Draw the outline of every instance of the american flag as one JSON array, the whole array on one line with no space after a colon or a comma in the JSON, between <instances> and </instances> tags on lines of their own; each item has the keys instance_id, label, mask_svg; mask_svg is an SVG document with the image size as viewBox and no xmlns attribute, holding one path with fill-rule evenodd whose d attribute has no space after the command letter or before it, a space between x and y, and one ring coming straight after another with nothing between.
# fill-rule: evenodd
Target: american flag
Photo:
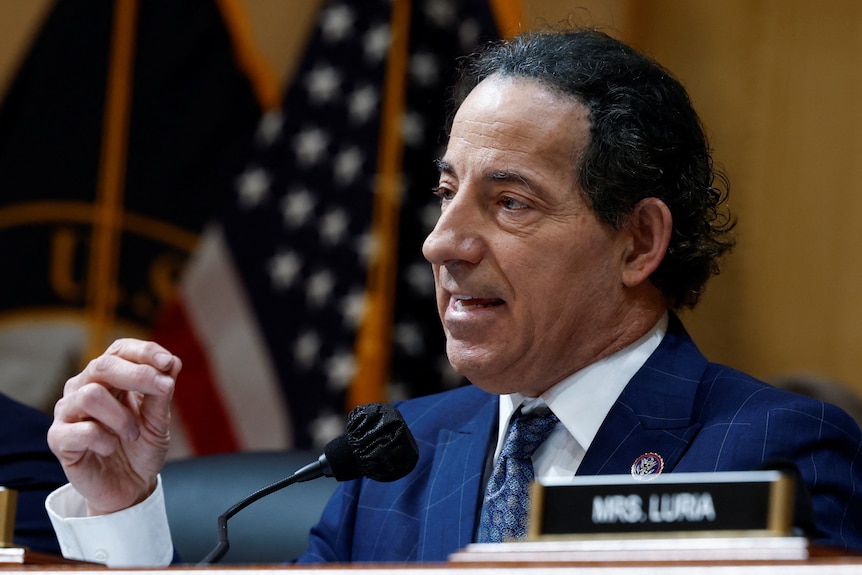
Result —
<instances>
[{"instance_id":1,"label":"american flag","mask_svg":"<svg viewBox=\"0 0 862 575\"><path fill-rule=\"evenodd\" d=\"M485 0L332 0L322 7L316 26L280 110L267 114L259 126L251 159L236 180L236 193L217 225L209 231L183 282L181 297L156 335L184 359L185 368L176 393L177 432L189 451L196 453L268 448L318 448L343 431L344 412L354 398L369 397L389 401L426 394L465 383L449 368L433 295L433 276L421 253L422 242L436 221L440 205L430 192L437 179L432 160L442 154L447 88L452 84L457 59L499 35L496 17L517 14L517 4L497 2L497 11ZM376 370L365 371L362 345L378 353ZM393 275L368 274L390 253ZM381 218L381 196L394 191L387 206L397 218ZM368 328L376 320L382 331Z\"/></svg>"}]
</instances>

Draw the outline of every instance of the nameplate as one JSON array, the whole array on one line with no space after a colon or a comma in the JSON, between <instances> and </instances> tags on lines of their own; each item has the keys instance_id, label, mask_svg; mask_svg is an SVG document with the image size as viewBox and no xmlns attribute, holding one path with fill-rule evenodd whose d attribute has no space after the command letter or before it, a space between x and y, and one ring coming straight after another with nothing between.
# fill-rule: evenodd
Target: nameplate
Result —
<instances>
[{"instance_id":1,"label":"nameplate","mask_svg":"<svg viewBox=\"0 0 862 575\"><path fill-rule=\"evenodd\" d=\"M577 477L565 482L537 482L533 484L531 512L528 535L529 540L570 539L591 537L664 536L676 532L713 536L717 533L726 536L786 536L792 533L795 482L792 477L775 470L763 471L707 473L681 473L660 475L648 480L638 480L629 475Z\"/></svg>"}]
</instances>

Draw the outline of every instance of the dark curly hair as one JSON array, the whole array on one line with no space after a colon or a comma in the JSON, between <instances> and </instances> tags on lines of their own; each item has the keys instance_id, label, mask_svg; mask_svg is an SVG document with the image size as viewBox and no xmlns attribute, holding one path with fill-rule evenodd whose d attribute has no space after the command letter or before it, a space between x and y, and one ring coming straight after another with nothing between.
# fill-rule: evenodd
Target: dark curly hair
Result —
<instances>
[{"instance_id":1,"label":"dark curly hair","mask_svg":"<svg viewBox=\"0 0 862 575\"><path fill-rule=\"evenodd\" d=\"M665 257L651 278L673 308L696 306L708 277L719 272L719 258L735 245L730 233L735 223L725 203L729 187L725 174L714 166L710 148L700 120L684 87L661 65L605 33L592 29L522 34L511 41L494 43L464 60L454 94L451 121L457 109L472 89L487 77L494 75L532 79L565 96L572 97L590 110L591 139L575 171L587 201L599 219L619 230L638 202L647 197L659 198L669 207L673 220L672 237Z\"/></svg>"}]
</instances>

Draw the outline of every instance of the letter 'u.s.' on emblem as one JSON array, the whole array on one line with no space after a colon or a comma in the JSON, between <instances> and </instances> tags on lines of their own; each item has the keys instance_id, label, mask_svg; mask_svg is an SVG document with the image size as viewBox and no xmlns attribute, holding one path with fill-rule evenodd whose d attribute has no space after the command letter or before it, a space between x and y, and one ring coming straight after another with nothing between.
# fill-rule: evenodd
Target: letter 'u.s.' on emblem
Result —
<instances>
[{"instance_id":1,"label":"letter 'u.s.' on emblem","mask_svg":"<svg viewBox=\"0 0 862 575\"><path fill-rule=\"evenodd\" d=\"M662 457L655 453L645 453L637 458L631 466L631 473L634 478L640 480L649 480L655 478L662 472L664 463Z\"/></svg>"}]
</instances>

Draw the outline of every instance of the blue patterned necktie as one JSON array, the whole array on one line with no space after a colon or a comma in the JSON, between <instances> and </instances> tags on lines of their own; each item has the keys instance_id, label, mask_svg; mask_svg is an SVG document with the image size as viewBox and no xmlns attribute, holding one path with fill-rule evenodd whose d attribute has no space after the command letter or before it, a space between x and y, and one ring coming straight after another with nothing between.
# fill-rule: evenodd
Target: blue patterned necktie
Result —
<instances>
[{"instance_id":1,"label":"blue patterned necktie","mask_svg":"<svg viewBox=\"0 0 862 575\"><path fill-rule=\"evenodd\" d=\"M548 437L558 421L557 417L549 410L536 414L523 415L519 409L512 423L502 449L488 483L485 494L477 539L481 543L526 538L527 521L530 504L529 499L530 484L534 478L531 456Z\"/></svg>"}]
</instances>

